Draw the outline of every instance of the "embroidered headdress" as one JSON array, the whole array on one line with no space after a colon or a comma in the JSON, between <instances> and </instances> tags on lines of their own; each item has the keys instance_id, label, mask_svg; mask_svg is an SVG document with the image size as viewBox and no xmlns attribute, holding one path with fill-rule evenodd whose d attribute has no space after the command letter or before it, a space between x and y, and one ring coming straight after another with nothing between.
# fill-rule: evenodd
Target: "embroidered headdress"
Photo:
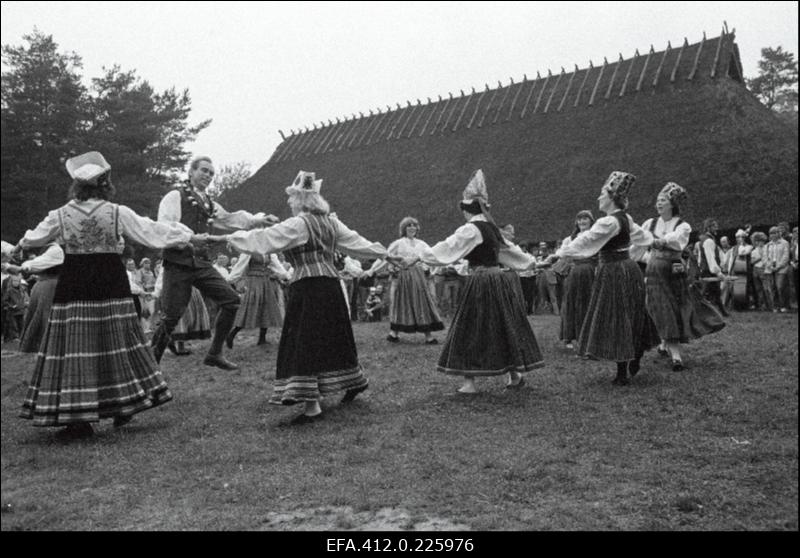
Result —
<instances>
[{"instance_id":1,"label":"embroidered headdress","mask_svg":"<svg viewBox=\"0 0 800 558\"><path fill-rule=\"evenodd\" d=\"M316 180L314 172L308 172L300 170L292 185L288 186L285 191L290 195L304 191L309 192L320 193L322 183L322 179Z\"/></svg>"},{"instance_id":2,"label":"embroidered headdress","mask_svg":"<svg viewBox=\"0 0 800 558\"><path fill-rule=\"evenodd\" d=\"M104 158L100 152L93 151L68 159L65 165L71 178L81 182L91 182L100 176L111 170L111 166Z\"/></svg>"},{"instance_id":3,"label":"embroidered headdress","mask_svg":"<svg viewBox=\"0 0 800 558\"><path fill-rule=\"evenodd\" d=\"M673 182L668 182L662 189L659 194L667 197L668 200L675 206L681 207L688 198L688 193L683 187Z\"/></svg>"}]
</instances>

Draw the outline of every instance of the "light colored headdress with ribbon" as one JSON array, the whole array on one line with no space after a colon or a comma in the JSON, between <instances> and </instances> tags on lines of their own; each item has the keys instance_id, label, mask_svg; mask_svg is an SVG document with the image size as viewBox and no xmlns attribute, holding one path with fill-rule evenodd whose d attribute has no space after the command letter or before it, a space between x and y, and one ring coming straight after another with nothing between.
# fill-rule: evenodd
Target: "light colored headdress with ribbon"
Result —
<instances>
[{"instance_id":1,"label":"light colored headdress with ribbon","mask_svg":"<svg viewBox=\"0 0 800 558\"><path fill-rule=\"evenodd\" d=\"M485 181L484 172L480 169L476 169L472 174L467 185L462 194L462 200L461 204L462 209L466 209L465 205L475 207L475 203L480 209L480 211L489 222L495 224L494 220L489 212L490 207L488 192ZM470 213L476 213L474 210Z\"/></svg>"},{"instance_id":2,"label":"light colored headdress with ribbon","mask_svg":"<svg viewBox=\"0 0 800 558\"><path fill-rule=\"evenodd\" d=\"M110 164L106 161L101 153L96 151L92 151L69 159L66 162L65 166L71 178L81 182L91 182L100 176L111 170Z\"/></svg>"},{"instance_id":3,"label":"light colored headdress with ribbon","mask_svg":"<svg viewBox=\"0 0 800 558\"><path fill-rule=\"evenodd\" d=\"M664 195L673 205L681 207L685 203L688 197L687 191L681 186L673 182L668 182L659 193L659 196Z\"/></svg>"},{"instance_id":4,"label":"light colored headdress with ribbon","mask_svg":"<svg viewBox=\"0 0 800 558\"><path fill-rule=\"evenodd\" d=\"M314 172L308 172L300 170L292 185L288 186L285 191L290 195L301 192L311 192L319 194L322 184L322 179L316 180Z\"/></svg>"}]
</instances>

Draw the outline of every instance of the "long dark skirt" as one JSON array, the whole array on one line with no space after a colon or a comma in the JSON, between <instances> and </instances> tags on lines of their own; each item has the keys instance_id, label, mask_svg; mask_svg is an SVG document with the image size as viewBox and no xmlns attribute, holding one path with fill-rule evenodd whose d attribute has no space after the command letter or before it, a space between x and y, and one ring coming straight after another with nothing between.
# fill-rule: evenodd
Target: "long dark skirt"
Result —
<instances>
[{"instance_id":1,"label":"long dark skirt","mask_svg":"<svg viewBox=\"0 0 800 558\"><path fill-rule=\"evenodd\" d=\"M42 340L44 335L49 317L58 280L58 275L41 274L32 289L29 304L26 310L24 322L20 340L20 351L27 353L38 352Z\"/></svg>"},{"instance_id":2,"label":"long dark skirt","mask_svg":"<svg viewBox=\"0 0 800 558\"><path fill-rule=\"evenodd\" d=\"M390 313L390 329L396 331L407 333L440 331L444 329L436 304L429 290L423 270L418 266L413 266L409 268L401 270L398 276Z\"/></svg>"},{"instance_id":3,"label":"long dark skirt","mask_svg":"<svg viewBox=\"0 0 800 558\"><path fill-rule=\"evenodd\" d=\"M596 269L596 262L584 260L574 263L565 282L564 291L564 300L561 310L561 322L560 339L568 342L578 339L589 305L591 298Z\"/></svg>"},{"instance_id":4,"label":"long dark skirt","mask_svg":"<svg viewBox=\"0 0 800 558\"><path fill-rule=\"evenodd\" d=\"M691 297L687 275L672 273L673 260L653 255L648 264L646 274L646 301L647 309L655 325L661 339L671 342L687 343L692 339L697 339L705 335L719 331L725 326L722 314L701 296Z\"/></svg>"},{"instance_id":5,"label":"long dark skirt","mask_svg":"<svg viewBox=\"0 0 800 558\"><path fill-rule=\"evenodd\" d=\"M515 272L505 272L494 266L493 268L475 268L466 281L437 366L438 371L448 374L468 377L500 375L511 371L526 372L543 366L544 362L535 336L526 315L524 298L519 278Z\"/></svg>"},{"instance_id":6,"label":"long dark skirt","mask_svg":"<svg viewBox=\"0 0 800 558\"><path fill-rule=\"evenodd\" d=\"M346 303L338 279L323 277L313 277L299 280L290 285L286 312L278 350L276 377L271 403L288 405L301 402L316 401L333 393L366 387L368 383L360 366Z\"/></svg>"},{"instance_id":7,"label":"long dark skirt","mask_svg":"<svg viewBox=\"0 0 800 558\"><path fill-rule=\"evenodd\" d=\"M35 426L58 426L79 422L93 422L105 418L128 416L164 403L172 399L143 333L131 296L127 276L118 254L101 254L81 255L67 254L55 292L52 308L20 416L32 420Z\"/></svg>"},{"instance_id":8,"label":"long dark skirt","mask_svg":"<svg viewBox=\"0 0 800 558\"><path fill-rule=\"evenodd\" d=\"M579 335L578 352L583 355L619 362L632 360L640 356L645 351L658 345L660 340L646 309L645 302L645 287L642 273L638 265L625 252L611 256L605 262L602 255L594 283L587 313Z\"/></svg>"}]
</instances>

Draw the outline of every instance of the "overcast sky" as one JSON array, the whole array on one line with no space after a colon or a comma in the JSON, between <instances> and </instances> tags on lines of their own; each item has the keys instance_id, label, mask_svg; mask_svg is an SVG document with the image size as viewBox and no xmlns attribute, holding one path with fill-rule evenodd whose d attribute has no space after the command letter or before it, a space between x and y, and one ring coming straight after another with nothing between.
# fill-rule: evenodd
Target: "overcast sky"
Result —
<instances>
[{"instance_id":1,"label":"overcast sky","mask_svg":"<svg viewBox=\"0 0 800 558\"><path fill-rule=\"evenodd\" d=\"M133 69L157 89L188 88L192 99L191 124L211 117L213 122L188 149L211 156L218 165L241 161L251 162L253 172L265 163L280 141L278 130L288 131L351 114L405 102L491 86L554 70L601 63L604 56L611 60L641 51L665 49L668 40L678 47L686 36L691 44L700 40L704 30L710 38L718 36L724 21L735 30L746 77L755 77L761 48L779 46L798 54L798 2L329 2L250 3L246 2L2 2L2 44L22 45L22 36L37 28L53 36L62 51L74 51L82 57L86 79L100 75L102 67L117 64L125 70Z\"/></svg>"}]
</instances>

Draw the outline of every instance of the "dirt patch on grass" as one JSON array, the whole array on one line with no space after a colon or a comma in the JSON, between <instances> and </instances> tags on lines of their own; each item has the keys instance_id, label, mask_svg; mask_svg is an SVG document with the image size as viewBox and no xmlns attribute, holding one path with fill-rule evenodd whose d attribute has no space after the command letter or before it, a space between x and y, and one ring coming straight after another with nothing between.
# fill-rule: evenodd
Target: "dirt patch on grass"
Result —
<instances>
[{"instance_id":1,"label":"dirt patch on grass","mask_svg":"<svg viewBox=\"0 0 800 558\"><path fill-rule=\"evenodd\" d=\"M469 530L470 526L447 519L413 514L404 509L388 507L373 511L364 511L358 512L349 506L330 507L325 506L287 512L270 512L262 526L263 530L319 531L336 530L371 531L456 531Z\"/></svg>"}]
</instances>

